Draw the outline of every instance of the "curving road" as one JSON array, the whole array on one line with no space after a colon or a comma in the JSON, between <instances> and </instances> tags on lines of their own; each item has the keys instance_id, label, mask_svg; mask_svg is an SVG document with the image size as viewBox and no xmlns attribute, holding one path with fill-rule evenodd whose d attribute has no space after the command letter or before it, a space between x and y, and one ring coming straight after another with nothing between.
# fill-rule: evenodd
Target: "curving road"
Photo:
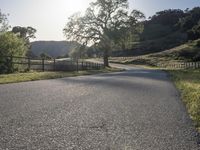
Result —
<instances>
[{"instance_id":1,"label":"curving road","mask_svg":"<svg viewBox=\"0 0 200 150\"><path fill-rule=\"evenodd\" d=\"M179 97L179 94L164 72L131 67L126 67L130 69L124 72L86 76L58 79L11 84L4 85L0 85L0 149L5 150L39 150L54 150L58 149L63 150L199 150L197 133Z\"/></svg>"}]
</instances>

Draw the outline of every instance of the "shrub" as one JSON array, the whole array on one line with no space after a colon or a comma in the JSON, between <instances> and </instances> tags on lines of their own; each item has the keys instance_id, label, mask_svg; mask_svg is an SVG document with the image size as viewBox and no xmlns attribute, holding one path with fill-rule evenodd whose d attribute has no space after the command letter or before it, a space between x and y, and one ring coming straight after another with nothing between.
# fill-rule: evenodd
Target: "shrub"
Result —
<instances>
[{"instance_id":1,"label":"shrub","mask_svg":"<svg viewBox=\"0 0 200 150\"><path fill-rule=\"evenodd\" d=\"M200 47L200 40L198 40L196 46L199 47Z\"/></svg>"},{"instance_id":2,"label":"shrub","mask_svg":"<svg viewBox=\"0 0 200 150\"><path fill-rule=\"evenodd\" d=\"M200 52L199 52L194 56L193 60L196 61L200 61Z\"/></svg>"},{"instance_id":3,"label":"shrub","mask_svg":"<svg viewBox=\"0 0 200 150\"><path fill-rule=\"evenodd\" d=\"M17 71L19 66L17 66L12 64L12 58L8 57L4 57L7 56L25 56L26 50L27 52L27 46L26 48L24 40L18 37L14 34L9 32L4 33L0 34L0 73L10 73L15 71L16 69Z\"/></svg>"}]
</instances>

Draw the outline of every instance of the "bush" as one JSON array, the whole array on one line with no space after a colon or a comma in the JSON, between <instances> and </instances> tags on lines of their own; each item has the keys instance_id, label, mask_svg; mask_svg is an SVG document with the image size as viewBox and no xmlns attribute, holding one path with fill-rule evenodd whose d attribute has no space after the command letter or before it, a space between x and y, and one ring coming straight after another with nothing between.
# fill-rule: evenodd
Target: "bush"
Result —
<instances>
[{"instance_id":1,"label":"bush","mask_svg":"<svg viewBox=\"0 0 200 150\"><path fill-rule=\"evenodd\" d=\"M196 61L200 61L200 52L199 52L194 56L193 60Z\"/></svg>"},{"instance_id":2,"label":"bush","mask_svg":"<svg viewBox=\"0 0 200 150\"><path fill-rule=\"evenodd\" d=\"M25 45L25 41L22 39L18 37L14 34L9 32L4 33L0 34L0 73L11 73L18 69L19 66L13 65L12 62L12 58L8 57L4 57L7 56L25 56L26 50L27 52L27 47Z\"/></svg>"},{"instance_id":3,"label":"bush","mask_svg":"<svg viewBox=\"0 0 200 150\"><path fill-rule=\"evenodd\" d=\"M200 40L198 40L196 46L199 47L200 47Z\"/></svg>"}]
</instances>

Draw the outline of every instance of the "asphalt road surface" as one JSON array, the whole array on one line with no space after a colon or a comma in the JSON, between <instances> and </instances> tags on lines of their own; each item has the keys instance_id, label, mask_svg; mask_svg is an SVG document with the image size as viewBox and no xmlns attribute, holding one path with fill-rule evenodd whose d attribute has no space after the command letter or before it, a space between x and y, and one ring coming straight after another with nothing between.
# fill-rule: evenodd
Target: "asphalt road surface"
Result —
<instances>
[{"instance_id":1,"label":"asphalt road surface","mask_svg":"<svg viewBox=\"0 0 200 150\"><path fill-rule=\"evenodd\" d=\"M166 73L159 71L127 67L130 69L124 72L67 78L39 81L0 85L0 149L5 150L58 150L152 150L199 150L197 131L196 132L193 124L188 115L176 89L169 79Z\"/></svg>"}]
</instances>

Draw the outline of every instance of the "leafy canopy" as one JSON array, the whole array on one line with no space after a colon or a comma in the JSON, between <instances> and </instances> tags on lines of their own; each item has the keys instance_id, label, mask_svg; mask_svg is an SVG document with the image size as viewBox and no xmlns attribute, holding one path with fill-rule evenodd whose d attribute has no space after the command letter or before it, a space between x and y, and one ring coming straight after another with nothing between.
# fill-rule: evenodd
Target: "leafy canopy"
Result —
<instances>
[{"instance_id":1,"label":"leafy canopy","mask_svg":"<svg viewBox=\"0 0 200 150\"><path fill-rule=\"evenodd\" d=\"M27 48L25 45L25 44L24 40L18 37L14 34L9 32L5 32L7 33L0 34L0 56L4 55L5 56L24 56L25 52L26 52Z\"/></svg>"},{"instance_id":2,"label":"leafy canopy","mask_svg":"<svg viewBox=\"0 0 200 150\"><path fill-rule=\"evenodd\" d=\"M37 30L32 27L25 27L15 26L14 28L13 26L12 32L19 35L19 37L24 39L25 41L29 42L29 40L35 38L35 34Z\"/></svg>"},{"instance_id":3,"label":"leafy canopy","mask_svg":"<svg viewBox=\"0 0 200 150\"><path fill-rule=\"evenodd\" d=\"M10 32L6 32L1 34L0 35L0 73L10 73L16 71L14 70L18 70L19 66L14 65L12 62L11 58L5 56L24 56L27 50L27 46L26 48L24 40L20 38L14 34Z\"/></svg>"},{"instance_id":4,"label":"leafy canopy","mask_svg":"<svg viewBox=\"0 0 200 150\"><path fill-rule=\"evenodd\" d=\"M137 23L139 19L143 19L144 15L140 12L135 10L129 13L128 6L128 0L98 0L95 2L91 3L89 8L86 11L84 15L77 13L73 15L69 18L69 21L64 29L64 33L68 40L74 40L79 42L84 45L93 44L97 44L100 49L104 50L104 58L107 59L108 57L108 51L113 49L116 45L123 41L123 38L127 37L127 35L134 31L134 28ZM104 62L105 65L105 59Z\"/></svg>"}]
</instances>

